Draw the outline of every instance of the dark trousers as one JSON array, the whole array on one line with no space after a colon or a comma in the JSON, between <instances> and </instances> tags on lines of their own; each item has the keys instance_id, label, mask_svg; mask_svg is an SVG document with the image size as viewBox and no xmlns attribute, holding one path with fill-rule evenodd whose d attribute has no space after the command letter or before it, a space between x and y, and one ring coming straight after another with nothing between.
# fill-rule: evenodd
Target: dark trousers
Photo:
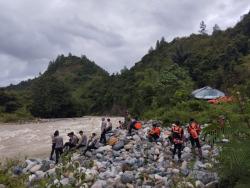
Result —
<instances>
[{"instance_id":1,"label":"dark trousers","mask_svg":"<svg viewBox=\"0 0 250 188\"><path fill-rule=\"evenodd\" d=\"M148 138L150 142L154 142L158 140L159 138L160 137L156 134L150 134L149 133Z\"/></svg>"},{"instance_id":2,"label":"dark trousers","mask_svg":"<svg viewBox=\"0 0 250 188\"><path fill-rule=\"evenodd\" d=\"M194 138L190 136L190 141L193 148L196 146L197 148L201 148L200 142L199 138L194 139Z\"/></svg>"},{"instance_id":3,"label":"dark trousers","mask_svg":"<svg viewBox=\"0 0 250 188\"><path fill-rule=\"evenodd\" d=\"M53 157L55 150L55 145L57 144L53 143L52 146L50 157L50 160L54 159L53 158Z\"/></svg>"},{"instance_id":4,"label":"dark trousers","mask_svg":"<svg viewBox=\"0 0 250 188\"><path fill-rule=\"evenodd\" d=\"M87 146L86 151L85 149L84 154L88 151L91 151L91 149L97 149L94 144L92 145Z\"/></svg>"},{"instance_id":5,"label":"dark trousers","mask_svg":"<svg viewBox=\"0 0 250 188\"><path fill-rule=\"evenodd\" d=\"M76 145L69 142L66 142L64 146L64 148L67 147L72 148L76 146Z\"/></svg>"},{"instance_id":6,"label":"dark trousers","mask_svg":"<svg viewBox=\"0 0 250 188\"><path fill-rule=\"evenodd\" d=\"M100 141L101 143L106 144L106 131L103 131L101 134Z\"/></svg>"},{"instance_id":7,"label":"dark trousers","mask_svg":"<svg viewBox=\"0 0 250 188\"><path fill-rule=\"evenodd\" d=\"M75 148L77 149L87 146L85 145L79 145Z\"/></svg>"},{"instance_id":8,"label":"dark trousers","mask_svg":"<svg viewBox=\"0 0 250 188\"><path fill-rule=\"evenodd\" d=\"M174 144L173 155L173 159L175 155L177 150L178 150L178 159L181 159L181 156L182 144Z\"/></svg>"},{"instance_id":9,"label":"dark trousers","mask_svg":"<svg viewBox=\"0 0 250 188\"><path fill-rule=\"evenodd\" d=\"M132 129L138 130L135 128L135 123L131 123L133 124L130 124L128 133L131 134L132 133Z\"/></svg>"},{"instance_id":10,"label":"dark trousers","mask_svg":"<svg viewBox=\"0 0 250 188\"><path fill-rule=\"evenodd\" d=\"M63 152L63 148L55 148L56 158L56 165L58 162L59 158L62 154Z\"/></svg>"}]
</instances>

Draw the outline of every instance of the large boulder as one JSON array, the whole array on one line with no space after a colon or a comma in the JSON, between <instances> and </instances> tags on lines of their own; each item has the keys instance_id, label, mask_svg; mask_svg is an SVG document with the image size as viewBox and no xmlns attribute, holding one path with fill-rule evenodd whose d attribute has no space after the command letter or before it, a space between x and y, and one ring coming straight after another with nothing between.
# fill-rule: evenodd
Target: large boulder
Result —
<instances>
[{"instance_id":1,"label":"large boulder","mask_svg":"<svg viewBox=\"0 0 250 188\"><path fill-rule=\"evenodd\" d=\"M123 148L124 146L124 141L119 141L118 143L113 146L113 149L117 151Z\"/></svg>"}]
</instances>

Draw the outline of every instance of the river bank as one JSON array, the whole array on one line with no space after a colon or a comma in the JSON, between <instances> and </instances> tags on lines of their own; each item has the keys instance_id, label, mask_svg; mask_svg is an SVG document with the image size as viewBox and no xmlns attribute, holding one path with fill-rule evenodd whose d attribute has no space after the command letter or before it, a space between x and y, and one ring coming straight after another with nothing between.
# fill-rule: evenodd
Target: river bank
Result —
<instances>
[{"instance_id":1,"label":"river bank","mask_svg":"<svg viewBox=\"0 0 250 188\"><path fill-rule=\"evenodd\" d=\"M0 159L9 158L16 158L20 159L26 157L30 158L34 157L44 158L48 157L51 147L51 135L55 130L59 130L65 141L69 140L67 139L67 133L73 131L77 133L82 129L88 136L93 132L99 134L100 130L100 123L101 117L97 116L87 116L80 118L74 118L52 119L44 119L37 121L22 124L18 123L7 123L9 124L0 123ZM111 121L114 126L117 126L119 120L123 120L123 117L111 117Z\"/></svg>"}]
</instances>

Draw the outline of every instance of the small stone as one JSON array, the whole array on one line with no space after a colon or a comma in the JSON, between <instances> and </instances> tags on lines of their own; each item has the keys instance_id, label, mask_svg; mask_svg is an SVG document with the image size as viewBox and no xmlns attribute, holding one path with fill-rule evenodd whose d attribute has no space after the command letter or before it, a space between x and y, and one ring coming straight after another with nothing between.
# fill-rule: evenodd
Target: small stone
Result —
<instances>
[{"instance_id":1,"label":"small stone","mask_svg":"<svg viewBox=\"0 0 250 188\"><path fill-rule=\"evenodd\" d=\"M137 135L134 135L133 138L136 142L141 142L141 138Z\"/></svg>"},{"instance_id":2,"label":"small stone","mask_svg":"<svg viewBox=\"0 0 250 188\"><path fill-rule=\"evenodd\" d=\"M121 176L121 181L123 184L132 183L133 183L134 179L135 179L133 173L129 172L124 172Z\"/></svg>"},{"instance_id":3,"label":"small stone","mask_svg":"<svg viewBox=\"0 0 250 188\"><path fill-rule=\"evenodd\" d=\"M90 187L93 188L102 188L106 187L107 184L106 181L102 180L98 180Z\"/></svg>"},{"instance_id":4,"label":"small stone","mask_svg":"<svg viewBox=\"0 0 250 188\"><path fill-rule=\"evenodd\" d=\"M222 143L229 143L229 139L222 139L222 141L221 139Z\"/></svg>"},{"instance_id":5,"label":"small stone","mask_svg":"<svg viewBox=\"0 0 250 188\"><path fill-rule=\"evenodd\" d=\"M61 180L60 179L60 183L64 186L68 185L69 183L69 178L65 178Z\"/></svg>"},{"instance_id":6,"label":"small stone","mask_svg":"<svg viewBox=\"0 0 250 188\"><path fill-rule=\"evenodd\" d=\"M186 147L182 150L186 153L190 153L191 151L192 150L188 147Z\"/></svg>"},{"instance_id":7,"label":"small stone","mask_svg":"<svg viewBox=\"0 0 250 188\"><path fill-rule=\"evenodd\" d=\"M42 171L36 171L35 174L37 178L37 179L41 179L44 178L45 173Z\"/></svg>"},{"instance_id":8,"label":"small stone","mask_svg":"<svg viewBox=\"0 0 250 188\"><path fill-rule=\"evenodd\" d=\"M218 181L214 181L212 182L211 182L205 185L205 188L217 188L218 186Z\"/></svg>"},{"instance_id":9,"label":"small stone","mask_svg":"<svg viewBox=\"0 0 250 188\"><path fill-rule=\"evenodd\" d=\"M181 171L178 169L172 169L172 173L175 174L177 174Z\"/></svg>"},{"instance_id":10,"label":"small stone","mask_svg":"<svg viewBox=\"0 0 250 188\"><path fill-rule=\"evenodd\" d=\"M197 180L196 182L195 180L195 187L198 188L204 188L205 186L201 181Z\"/></svg>"},{"instance_id":11,"label":"small stone","mask_svg":"<svg viewBox=\"0 0 250 188\"><path fill-rule=\"evenodd\" d=\"M31 182L35 180L36 179L36 175L35 174L31 174L30 176L29 174L28 180L29 178L29 182Z\"/></svg>"}]
</instances>

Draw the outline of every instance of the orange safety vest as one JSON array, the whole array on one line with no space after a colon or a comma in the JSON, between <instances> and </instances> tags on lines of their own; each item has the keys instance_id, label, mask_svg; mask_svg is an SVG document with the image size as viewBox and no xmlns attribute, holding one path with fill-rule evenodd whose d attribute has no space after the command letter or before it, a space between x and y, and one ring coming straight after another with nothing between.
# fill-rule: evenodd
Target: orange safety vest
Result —
<instances>
[{"instance_id":1,"label":"orange safety vest","mask_svg":"<svg viewBox=\"0 0 250 188\"><path fill-rule=\"evenodd\" d=\"M152 135L155 134L158 136L160 136L161 131L160 128L156 127L153 127L151 131L148 133Z\"/></svg>"},{"instance_id":2,"label":"orange safety vest","mask_svg":"<svg viewBox=\"0 0 250 188\"><path fill-rule=\"evenodd\" d=\"M136 130L137 129L141 129L142 128L142 124L140 122L136 122L135 125Z\"/></svg>"},{"instance_id":3,"label":"orange safety vest","mask_svg":"<svg viewBox=\"0 0 250 188\"><path fill-rule=\"evenodd\" d=\"M189 125L188 130L189 134L195 139L199 137L199 134L201 130L200 126L197 124L197 123L193 122Z\"/></svg>"},{"instance_id":4,"label":"orange safety vest","mask_svg":"<svg viewBox=\"0 0 250 188\"><path fill-rule=\"evenodd\" d=\"M176 144L182 144L183 142L182 138L183 140L183 129L182 128L178 126L174 126L172 129L173 137L173 142Z\"/></svg>"}]
</instances>

